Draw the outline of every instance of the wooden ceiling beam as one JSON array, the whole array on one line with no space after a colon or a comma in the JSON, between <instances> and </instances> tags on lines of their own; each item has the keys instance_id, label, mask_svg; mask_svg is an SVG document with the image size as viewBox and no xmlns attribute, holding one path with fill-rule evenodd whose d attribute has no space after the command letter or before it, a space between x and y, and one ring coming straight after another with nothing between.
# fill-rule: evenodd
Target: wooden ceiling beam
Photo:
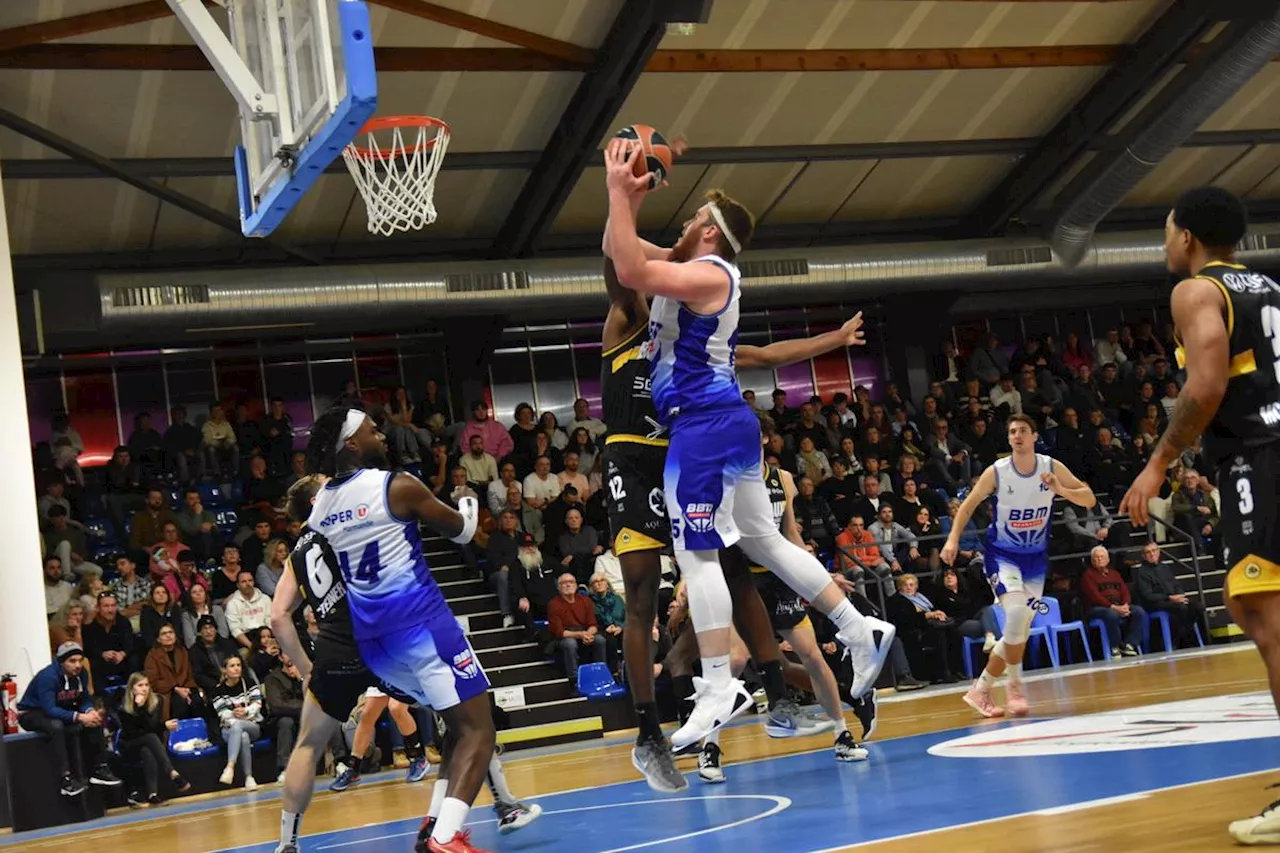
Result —
<instances>
[{"instance_id":1,"label":"wooden ceiling beam","mask_svg":"<svg viewBox=\"0 0 1280 853\"><path fill-rule=\"evenodd\" d=\"M169 16L171 12L165 0L146 0L127 6L112 8L79 15L0 30L0 51L9 51L61 39L89 34L132 24L140 23Z\"/></svg>"},{"instance_id":2,"label":"wooden ceiling beam","mask_svg":"<svg viewBox=\"0 0 1280 853\"><path fill-rule=\"evenodd\" d=\"M579 65L591 65L595 60L595 52L590 49L469 14L422 0L369 0L373 4L391 10L479 35Z\"/></svg>"}]
</instances>

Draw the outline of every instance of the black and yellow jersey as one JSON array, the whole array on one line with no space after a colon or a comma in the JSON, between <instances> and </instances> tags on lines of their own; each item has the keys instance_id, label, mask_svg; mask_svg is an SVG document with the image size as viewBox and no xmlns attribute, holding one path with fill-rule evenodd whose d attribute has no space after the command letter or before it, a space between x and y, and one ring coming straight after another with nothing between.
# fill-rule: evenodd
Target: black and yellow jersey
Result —
<instances>
[{"instance_id":1,"label":"black and yellow jersey","mask_svg":"<svg viewBox=\"0 0 1280 853\"><path fill-rule=\"evenodd\" d=\"M1267 276L1238 264L1216 261L1201 269L1194 277L1214 282L1222 292L1225 302L1225 316L1229 337L1229 379L1226 393L1211 423L1204 433L1204 456L1216 464L1247 449L1267 445L1280 439L1280 285ZM1180 367L1185 367L1186 354L1179 340L1176 356Z\"/></svg>"},{"instance_id":2,"label":"black and yellow jersey","mask_svg":"<svg viewBox=\"0 0 1280 853\"><path fill-rule=\"evenodd\" d=\"M627 442L665 447L669 444L666 428L659 423L651 393L650 362L641 352L648 339L648 327L642 325L620 343L602 353L602 370L601 389L604 420L610 429L605 443Z\"/></svg>"},{"instance_id":3,"label":"black and yellow jersey","mask_svg":"<svg viewBox=\"0 0 1280 853\"><path fill-rule=\"evenodd\" d=\"M781 532L787 503L786 491L779 468L773 465L766 465L764 469L764 479L772 509L774 523ZM758 574L768 572L766 568L756 565L751 565L751 571Z\"/></svg>"},{"instance_id":4,"label":"black and yellow jersey","mask_svg":"<svg viewBox=\"0 0 1280 853\"><path fill-rule=\"evenodd\" d=\"M310 606L317 621L316 659L347 660L359 657L344 579L337 559L327 539L317 531L307 529L302 535L289 556L289 563L306 605Z\"/></svg>"}]
</instances>

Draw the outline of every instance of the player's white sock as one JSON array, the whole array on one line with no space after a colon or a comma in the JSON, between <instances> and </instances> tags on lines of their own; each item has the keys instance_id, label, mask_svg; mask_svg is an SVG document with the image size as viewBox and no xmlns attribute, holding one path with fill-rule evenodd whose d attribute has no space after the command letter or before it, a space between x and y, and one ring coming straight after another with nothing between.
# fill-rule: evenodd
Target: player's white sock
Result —
<instances>
[{"instance_id":1,"label":"player's white sock","mask_svg":"<svg viewBox=\"0 0 1280 853\"><path fill-rule=\"evenodd\" d=\"M715 688L719 689L728 685L732 677L732 672L730 662L730 656L726 654L721 656L702 657L702 678Z\"/></svg>"},{"instance_id":2,"label":"player's white sock","mask_svg":"<svg viewBox=\"0 0 1280 853\"><path fill-rule=\"evenodd\" d=\"M462 828L465 823L471 807L463 801L455 798L445 798L440 810L432 835L433 839L442 844L450 841Z\"/></svg>"},{"instance_id":3,"label":"player's white sock","mask_svg":"<svg viewBox=\"0 0 1280 853\"><path fill-rule=\"evenodd\" d=\"M720 730L718 729L706 736L703 740L703 744L714 744L718 746L720 745Z\"/></svg>"},{"instance_id":4,"label":"player's white sock","mask_svg":"<svg viewBox=\"0 0 1280 853\"><path fill-rule=\"evenodd\" d=\"M848 600L842 598L827 616L836 625L841 635L856 637L869 627L865 619Z\"/></svg>"},{"instance_id":5,"label":"player's white sock","mask_svg":"<svg viewBox=\"0 0 1280 853\"><path fill-rule=\"evenodd\" d=\"M1006 667L1006 671L1011 682L1015 684L1022 684L1022 673L1023 667L1022 663L1007 663Z\"/></svg>"},{"instance_id":6,"label":"player's white sock","mask_svg":"<svg viewBox=\"0 0 1280 853\"><path fill-rule=\"evenodd\" d=\"M281 816L279 848L284 848L288 846L297 844L300 821L300 815L282 810Z\"/></svg>"},{"instance_id":7,"label":"player's white sock","mask_svg":"<svg viewBox=\"0 0 1280 853\"><path fill-rule=\"evenodd\" d=\"M491 756L488 768L487 780L496 803L513 804L519 802L509 788L505 775L504 769L496 753Z\"/></svg>"},{"instance_id":8,"label":"player's white sock","mask_svg":"<svg viewBox=\"0 0 1280 853\"><path fill-rule=\"evenodd\" d=\"M837 738L838 738L840 734L848 730L847 722L842 713L834 719L835 724L834 733Z\"/></svg>"},{"instance_id":9,"label":"player's white sock","mask_svg":"<svg viewBox=\"0 0 1280 853\"><path fill-rule=\"evenodd\" d=\"M428 816L434 818L438 817L446 797L449 783L448 779L437 779L433 787L432 796L428 811Z\"/></svg>"},{"instance_id":10,"label":"player's white sock","mask_svg":"<svg viewBox=\"0 0 1280 853\"><path fill-rule=\"evenodd\" d=\"M996 686L998 680L998 676L992 676L985 668L980 675L979 680L984 687L992 688Z\"/></svg>"}]
</instances>

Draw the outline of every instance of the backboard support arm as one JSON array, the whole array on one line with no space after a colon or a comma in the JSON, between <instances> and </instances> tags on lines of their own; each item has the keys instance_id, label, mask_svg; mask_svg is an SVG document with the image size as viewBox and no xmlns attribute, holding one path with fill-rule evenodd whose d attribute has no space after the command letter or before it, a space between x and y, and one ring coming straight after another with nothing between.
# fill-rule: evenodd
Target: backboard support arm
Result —
<instances>
[{"instance_id":1,"label":"backboard support arm","mask_svg":"<svg viewBox=\"0 0 1280 853\"><path fill-rule=\"evenodd\" d=\"M266 92L258 82L225 33L212 16L201 0L165 0L191 36L225 85L243 109L259 120L279 119L279 106L276 96Z\"/></svg>"}]
</instances>

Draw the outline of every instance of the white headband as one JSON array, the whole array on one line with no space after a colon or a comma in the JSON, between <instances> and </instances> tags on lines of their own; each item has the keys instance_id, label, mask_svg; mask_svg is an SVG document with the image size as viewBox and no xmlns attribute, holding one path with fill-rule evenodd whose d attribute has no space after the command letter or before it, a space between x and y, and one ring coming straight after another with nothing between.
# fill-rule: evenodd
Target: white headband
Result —
<instances>
[{"instance_id":1,"label":"white headband","mask_svg":"<svg viewBox=\"0 0 1280 853\"><path fill-rule=\"evenodd\" d=\"M741 244L729 228L721 211L715 202L709 202L712 217L736 255L741 252Z\"/></svg>"},{"instance_id":2,"label":"white headband","mask_svg":"<svg viewBox=\"0 0 1280 853\"><path fill-rule=\"evenodd\" d=\"M336 446L334 451L341 451L347 440L352 437L363 424L367 416L365 412L354 409L349 409L346 414L342 428L339 433Z\"/></svg>"}]
</instances>

